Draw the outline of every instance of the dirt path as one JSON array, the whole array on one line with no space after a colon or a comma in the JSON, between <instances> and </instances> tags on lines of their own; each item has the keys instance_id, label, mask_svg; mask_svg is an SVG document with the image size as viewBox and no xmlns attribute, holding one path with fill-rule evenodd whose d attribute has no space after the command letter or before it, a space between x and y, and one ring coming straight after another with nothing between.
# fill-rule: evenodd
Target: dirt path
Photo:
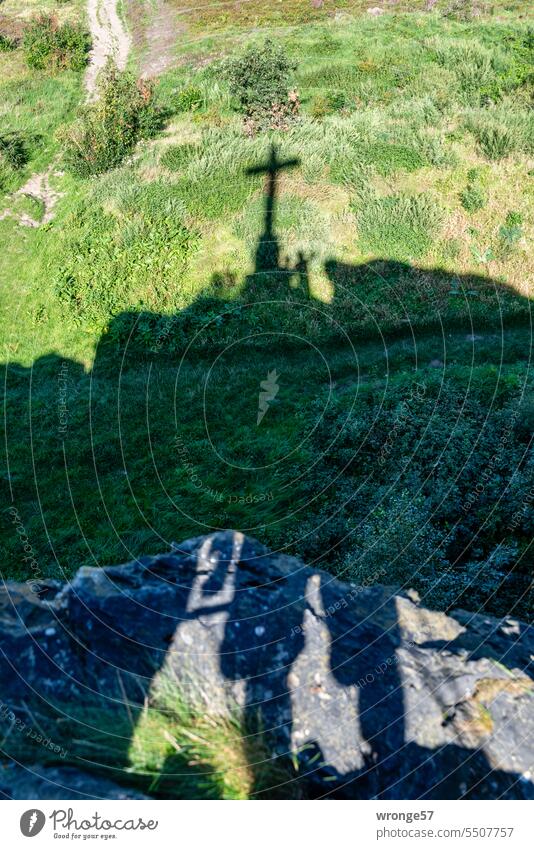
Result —
<instances>
[{"instance_id":1,"label":"dirt path","mask_svg":"<svg viewBox=\"0 0 534 849\"><path fill-rule=\"evenodd\" d=\"M52 220L54 216L54 206L63 193L53 190L50 184L50 176L57 175L52 164L46 172L32 175L24 185L12 196L14 199L26 196L42 204L43 214L38 220L26 212L17 211L16 208L10 207L0 214L0 220L10 217L15 218L20 225L35 228L45 224Z\"/></svg>"},{"instance_id":2,"label":"dirt path","mask_svg":"<svg viewBox=\"0 0 534 849\"><path fill-rule=\"evenodd\" d=\"M125 68L130 48L130 37L118 12L118 0L88 0L87 9L92 41L92 47L89 64L86 74L86 86L89 99L93 98L95 94L98 74L105 66L108 60L112 58L119 69Z\"/></svg>"},{"instance_id":3,"label":"dirt path","mask_svg":"<svg viewBox=\"0 0 534 849\"><path fill-rule=\"evenodd\" d=\"M185 29L183 25L179 27L175 10L171 9L165 0L157 0L154 10L150 15L149 22L144 35L144 50L141 60L141 75L148 78L156 77L172 66L174 58L174 49L177 33Z\"/></svg>"}]
</instances>

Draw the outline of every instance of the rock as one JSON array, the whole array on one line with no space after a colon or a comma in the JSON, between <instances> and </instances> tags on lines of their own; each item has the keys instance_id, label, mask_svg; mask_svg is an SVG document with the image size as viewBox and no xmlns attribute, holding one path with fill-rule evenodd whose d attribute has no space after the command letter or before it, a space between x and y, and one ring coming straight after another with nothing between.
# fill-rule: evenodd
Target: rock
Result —
<instances>
[{"instance_id":1,"label":"rock","mask_svg":"<svg viewBox=\"0 0 534 849\"><path fill-rule=\"evenodd\" d=\"M534 798L534 716L531 681L534 640L532 628L513 619L498 620L461 611L448 615L422 608L415 594L398 595L384 586L360 587L338 581L326 572L306 567L299 559L268 551L259 543L230 531L175 544L171 552L120 566L80 569L71 584L49 586L38 594L25 585L7 583L0 594L0 688L5 702L0 707L0 727L7 708L29 728L36 713L54 718L74 715L76 705L106 716L108 725L122 727L127 711L131 734L146 698L164 680L171 680L179 697L214 717L241 714L248 728L259 726L274 755L292 754L299 762L299 778L309 795L399 799L466 798ZM92 763L98 763L98 747L93 742Z\"/></svg>"},{"instance_id":2,"label":"rock","mask_svg":"<svg viewBox=\"0 0 534 849\"><path fill-rule=\"evenodd\" d=\"M367 9L367 13L373 16L379 16L383 14L384 14L384 10L380 7L371 7Z\"/></svg>"},{"instance_id":3,"label":"rock","mask_svg":"<svg viewBox=\"0 0 534 849\"><path fill-rule=\"evenodd\" d=\"M11 764L0 768L0 798L21 800L32 799L50 800L55 799L88 800L109 799L124 800L149 798L133 790L121 788L113 782L99 776L94 776L71 767L44 767L37 764L27 768Z\"/></svg>"}]
</instances>

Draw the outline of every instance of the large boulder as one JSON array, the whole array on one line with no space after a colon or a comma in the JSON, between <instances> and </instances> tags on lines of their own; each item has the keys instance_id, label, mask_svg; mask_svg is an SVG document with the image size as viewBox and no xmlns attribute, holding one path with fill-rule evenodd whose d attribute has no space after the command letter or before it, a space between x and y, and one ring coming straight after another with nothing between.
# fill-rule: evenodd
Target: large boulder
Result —
<instances>
[{"instance_id":1,"label":"large boulder","mask_svg":"<svg viewBox=\"0 0 534 849\"><path fill-rule=\"evenodd\" d=\"M132 728L150 693L163 680L172 680L181 699L214 716L241 713L248 733L261 733L275 755L291 754L308 794L397 799L436 798L534 798L533 630L521 622L458 611L448 615L422 608L414 594L398 595L384 586L363 587L344 583L289 556L272 552L238 532L224 532L174 545L172 552L113 567L80 569L70 584L6 584L0 595L0 723L18 723L19 732L34 726L33 716L58 716L58 722L80 722L76 708L82 703L86 716L106 716L106 723L122 722L126 708Z\"/></svg>"}]
</instances>

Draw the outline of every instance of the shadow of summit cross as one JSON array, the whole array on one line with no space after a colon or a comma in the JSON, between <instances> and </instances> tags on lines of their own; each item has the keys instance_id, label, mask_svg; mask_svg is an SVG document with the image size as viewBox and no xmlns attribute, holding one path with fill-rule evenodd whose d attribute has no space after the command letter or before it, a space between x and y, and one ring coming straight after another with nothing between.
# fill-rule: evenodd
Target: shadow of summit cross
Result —
<instances>
[{"instance_id":1,"label":"shadow of summit cross","mask_svg":"<svg viewBox=\"0 0 534 849\"><path fill-rule=\"evenodd\" d=\"M266 174L264 231L259 238L255 256L255 267L254 274L266 274L287 273L289 269L280 266L278 241L274 231L274 212L276 203L277 187L277 174L286 169L298 166L301 161L296 158L279 160L277 156L277 149L275 145L271 145L268 161L264 164L249 168L246 173L250 175Z\"/></svg>"}]
</instances>

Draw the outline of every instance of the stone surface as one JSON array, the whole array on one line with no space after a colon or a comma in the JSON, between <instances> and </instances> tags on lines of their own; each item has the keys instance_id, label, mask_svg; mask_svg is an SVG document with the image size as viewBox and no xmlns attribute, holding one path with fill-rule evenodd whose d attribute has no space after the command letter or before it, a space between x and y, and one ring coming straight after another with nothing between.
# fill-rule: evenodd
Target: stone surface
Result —
<instances>
[{"instance_id":1,"label":"stone surface","mask_svg":"<svg viewBox=\"0 0 534 849\"><path fill-rule=\"evenodd\" d=\"M163 676L175 681L183 698L214 715L241 712L249 723L261 721L262 732L276 754L292 753L299 761L299 774L312 796L334 795L358 798L534 798L533 630L523 623L456 611L450 616L419 607L415 595L398 596L384 586L360 587L340 582L327 573L306 567L300 560L270 551L238 533L225 532L176 544L172 552L113 567L80 569L70 585L48 584L39 588L7 583L0 594L0 710L9 708L29 725L36 710L68 714L74 704L123 717L126 706L133 725L147 695Z\"/></svg>"},{"instance_id":2,"label":"stone surface","mask_svg":"<svg viewBox=\"0 0 534 849\"><path fill-rule=\"evenodd\" d=\"M71 767L45 767L38 765L32 765L27 768L10 764L0 769L0 798L21 800L25 799L58 800L67 798L73 800L112 799L121 800L149 798L133 790L123 788L100 776L94 776Z\"/></svg>"}]
</instances>

